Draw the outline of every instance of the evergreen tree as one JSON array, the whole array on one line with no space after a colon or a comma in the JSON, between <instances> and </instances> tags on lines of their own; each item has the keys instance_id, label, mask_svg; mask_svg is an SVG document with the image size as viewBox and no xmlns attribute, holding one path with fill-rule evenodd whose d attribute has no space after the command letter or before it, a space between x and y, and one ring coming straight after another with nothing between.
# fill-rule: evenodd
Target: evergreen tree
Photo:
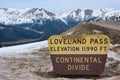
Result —
<instances>
[{"instance_id":1,"label":"evergreen tree","mask_svg":"<svg viewBox=\"0 0 120 80\"><path fill-rule=\"evenodd\" d=\"M0 47L2 47L1 43L0 42Z\"/></svg>"}]
</instances>

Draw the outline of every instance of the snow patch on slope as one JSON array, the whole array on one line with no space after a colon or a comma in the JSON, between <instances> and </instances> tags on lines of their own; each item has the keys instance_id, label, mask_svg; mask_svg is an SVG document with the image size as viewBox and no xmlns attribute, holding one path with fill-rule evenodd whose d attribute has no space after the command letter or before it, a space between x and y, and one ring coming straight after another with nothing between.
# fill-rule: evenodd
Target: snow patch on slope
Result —
<instances>
[{"instance_id":1,"label":"snow patch on slope","mask_svg":"<svg viewBox=\"0 0 120 80\"><path fill-rule=\"evenodd\" d=\"M109 51L108 56L110 58L114 58L112 59L120 61L120 56L118 56L116 52L112 51Z\"/></svg>"},{"instance_id":2,"label":"snow patch on slope","mask_svg":"<svg viewBox=\"0 0 120 80\"><path fill-rule=\"evenodd\" d=\"M115 52L114 49L115 47L120 46L120 44L116 44L114 45L110 44L110 49L108 53L108 57L110 58L114 58L112 59L120 61L120 57L119 52Z\"/></svg>"},{"instance_id":3,"label":"snow patch on slope","mask_svg":"<svg viewBox=\"0 0 120 80\"><path fill-rule=\"evenodd\" d=\"M42 49L48 47L48 43L47 40L45 41L37 42L31 43L20 45L12 46L8 47L4 47L0 48L0 55L12 55L16 54L29 53L35 52L39 50L40 49Z\"/></svg>"}]
</instances>

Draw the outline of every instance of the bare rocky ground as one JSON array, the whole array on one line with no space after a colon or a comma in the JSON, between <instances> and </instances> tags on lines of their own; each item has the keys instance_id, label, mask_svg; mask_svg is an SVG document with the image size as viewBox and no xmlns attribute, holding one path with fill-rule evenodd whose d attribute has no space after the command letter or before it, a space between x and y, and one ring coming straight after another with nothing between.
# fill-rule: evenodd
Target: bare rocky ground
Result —
<instances>
[{"instance_id":1,"label":"bare rocky ground","mask_svg":"<svg viewBox=\"0 0 120 80\"><path fill-rule=\"evenodd\" d=\"M9 56L10 57L3 56L5 57L1 56L0 59L0 80L74 80L72 79L78 80L82 79L85 80L89 79L90 80L119 80L120 78L120 62L119 60L115 60L112 58L108 58L107 61L104 72L99 76L64 76L56 75L53 71L52 65L49 53L47 48L45 49L39 50L38 52L34 52L29 54L13 55Z\"/></svg>"},{"instance_id":2,"label":"bare rocky ground","mask_svg":"<svg viewBox=\"0 0 120 80\"><path fill-rule=\"evenodd\" d=\"M30 53L20 54L5 56L0 56L0 80L74 80L72 79L77 80L120 80L120 49L120 45L115 45L117 46L111 46L110 51L112 51L116 53L116 58L112 58L108 57L106 63L104 72L101 75L97 76L64 76L56 75L53 71L52 63L50 57L49 53L48 48L42 49L41 50ZM91 24L92 23L84 23L84 25L82 24L79 25L74 28L69 30L65 33L62 34L70 34L68 35L75 34L82 34L80 33L89 34L102 34L100 33L107 34L111 39L111 43L114 44L120 44L120 37L118 33L120 32L120 31L109 29L103 28L99 28L99 26ZM88 25L90 26L90 25L94 27L87 27Z\"/></svg>"}]
</instances>

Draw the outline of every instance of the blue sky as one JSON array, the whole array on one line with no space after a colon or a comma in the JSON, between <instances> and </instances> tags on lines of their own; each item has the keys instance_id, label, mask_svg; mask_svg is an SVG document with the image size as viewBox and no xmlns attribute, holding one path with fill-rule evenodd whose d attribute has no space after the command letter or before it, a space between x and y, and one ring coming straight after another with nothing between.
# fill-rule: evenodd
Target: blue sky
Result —
<instances>
[{"instance_id":1,"label":"blue sky","mask_svg":"<svg viewBox=\"0 0 120 80\"><path fill-rule=\"evenodd\" d=\"M84 9L89 9L87 8L91 9L95 9L106 8L115 8L120 9L120 0L0 0L0 8L16 8L20 9L31 8L44 8L50 11L55 12L61 12L77 9L79 8Z\"/></svg>"}]
</instances>

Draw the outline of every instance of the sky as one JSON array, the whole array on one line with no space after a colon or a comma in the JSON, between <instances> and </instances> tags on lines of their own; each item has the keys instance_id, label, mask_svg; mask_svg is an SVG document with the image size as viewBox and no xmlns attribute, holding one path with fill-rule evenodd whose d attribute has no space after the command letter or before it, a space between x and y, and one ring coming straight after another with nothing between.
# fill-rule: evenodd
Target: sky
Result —
<instances>
[{"instance_id":1,"label":"sky","mask_svg":"<svg viewBox=\"0 0 120 80\"><path fill-rule=\"evenodd\" d=\"M94 9L109 8L113 8L120 9L120 0L0 0L0 8L16 8L20 9L31 8L43 8L53 12L63 12L76 9L80 8L81 9Z\"/></svg>"}]
</instances>

